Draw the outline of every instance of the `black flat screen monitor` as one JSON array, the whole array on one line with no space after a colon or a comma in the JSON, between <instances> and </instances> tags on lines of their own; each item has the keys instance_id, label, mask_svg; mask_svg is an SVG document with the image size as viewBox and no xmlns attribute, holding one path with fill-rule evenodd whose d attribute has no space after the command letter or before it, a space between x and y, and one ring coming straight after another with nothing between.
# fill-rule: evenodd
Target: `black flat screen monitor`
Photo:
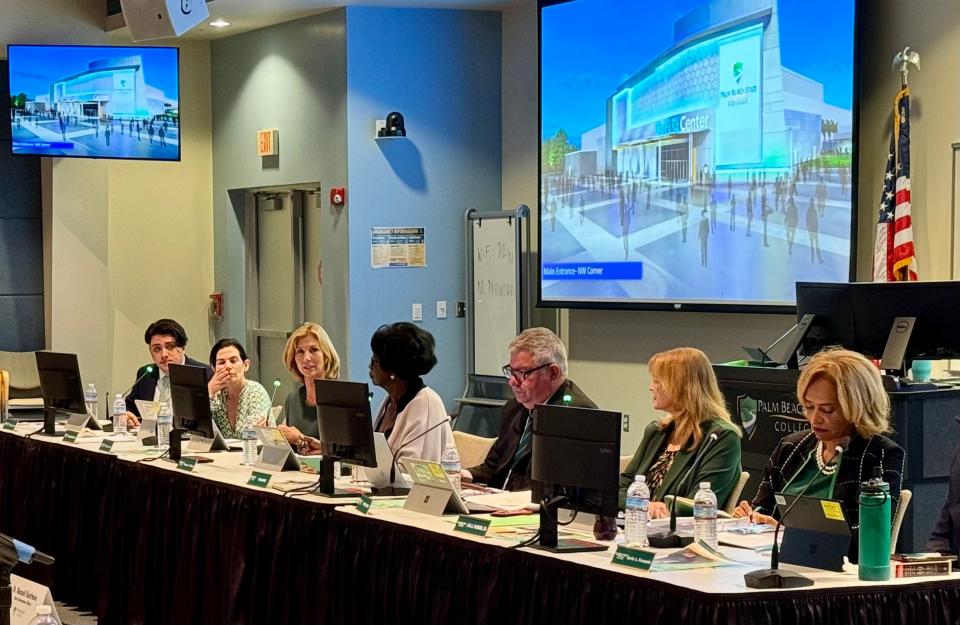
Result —
<instances>
[{"instance_id":1,"label":"black flat screen monitor","mask_svg":"<svg viewBox=\"0 0 960 625\"><path fill-rule=\"evenodd\" d=\"M46 156L179 161L181 137L179 79L179 49L174 47L27 45L8 45L10 116L9 120L13 154Z\"/></svg>"},{"instance_id":2,"label":"black flat screen monitor","mask_svg":"<svg viewBox=\"0 0 960 625\"><path fill-rule=\"evenodd\" d=\"M334 486L333 462L338 460L351 464L368 467L377 467L368 385L363 383L328 380L315 380L318 428L324 459L321 464L319 492L328 496L350 496L352 493L337 491Z\"/></svg>"},{"instance_id":3,"label":"black flat screen monitor","mask_svg":"<svg viewBox=\"0 0 960 625\"><path fill-rule=\"evenodd\" d=\"M915 359L937 359L960 358L960 333L957 329L957 316L960 309L960 282L956 281L938 282L886 283L863 283L854 285L853 303L856 320L857 350L876 359L882 356L894 319L898 317L916 317L904 357L907 363Z\"/></svg>"},{"instance_id":4,"label":"black flat screen monitor","mask_svg":"<svg viewBox=\"0 0 960 625\"><path fill-rule=\"evenodd\" d=\"M811 356L826 347L833 346L840 346L856 350L857 342L853 292L857 285L846 283L826 283L796 282L797 318L799 322L806 314L814 314L815 318L800 345L804 356Z\"/></svg>"},{"instance_id":5,"label":"black flat screen monitor","mask_svg":"<svg viewBox=\"0 0 960 625\"><path fill-rule=\"evenodd\" d=\"M169 370L173 416L173 426L199 438L213 440L211 450L228 450L225 442L213 421L207 384L208 380L206 367L171 364Z\"/></svg>"},{"instance_id":6,"label":"black flat screen monitor","mask_svg":"<svg viewBox=\"0 0 960 625\"><path fill-rule=\"evenodd\" d=\"M76 354L60 353L40 351L35 354L44 405L44 435L56 435L55 424L56 418L69 418L70 414L87 414L82 383Z\"/></svg>"},{"instance_id":7,"label":"black flat screen monitor","mask_svg":"<svg viewBox=\"0 0 960 625\"><path fill-rule=\"evenodd\" d=\"M533 481L532 498L537 503L554 501L556 505L548 507L547 513L541 512L541 547L564 549L562 544L558 545L555 508L562 507L608 517L616 516L618 508L619 476L619 461L622 413L586 408L546 405L539 405L533 414L531 476Z\"/></svg>"}]
</instances>

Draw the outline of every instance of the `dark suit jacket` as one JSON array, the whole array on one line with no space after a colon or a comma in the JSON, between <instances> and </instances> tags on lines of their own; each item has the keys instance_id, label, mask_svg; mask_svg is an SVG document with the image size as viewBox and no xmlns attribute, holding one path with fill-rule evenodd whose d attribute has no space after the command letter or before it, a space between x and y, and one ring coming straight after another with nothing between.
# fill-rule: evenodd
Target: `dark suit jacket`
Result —
<instances>
[{"instance_id":1,"label":"dark suit jacket","mask_svg":"<svg viewBox=\"0 0 960 625\"><path fill-rule=\"evenodd\" d=\"M734 424L718 419L712 419L701 424L702 439L707 442L711 434L717 433L717 439L704 448L704 442L694 450L684 448L678 451L670 468L659 487L651 494L654 501L663 501L665 496L674 494L692 499L698 490L701 481L711 482L711 490L716 494L719 507L723 508L741 473L741 444L739 432ZM637 474L645 475L663 451L672 432L672 426L663 430L655 421L647 426L640 444L632 459L620 477L619 505L622 509L625 505L626 492Z\"/></svg>"},{"instance_id":2,"label":"dark suit jacket","mask_svg":"<svg viewBox=\"0 0 960 625\"><path fill-rule=\"evenodd\" d=\"M874 468L879 467L884 481L889 483L891 502L891 518L895 517L899 504L905 455L903 449L892 440L882 435L876 435L867 440L855 434L851 439L849 447L842 456L838 470L832 499L840 501L846 518L853 533L853 539L848 557L855 563L858 559L859 507L859 491L861 483L872 478ZM788 435L782 439L768 461L764 471L762 480L752 504L754 508L762 505L764 514L778 516L773 494L781 491L785 485L801 468L807 457L817 444L817 440L812 431L805 430Z\"/></svg>"},{"instance_id":3,"label":"dark suit jacket","mask_svg":"<svg viewBox=\"0 0 960 625\"><path fill-rule=\"evenodd\" d=\"M153 401L159 376L159 368L155 365L143 365L136 373L135 379L139 379L134 385L128 394L125 399L128 411L139 417L140 415L135 403L137 399L149 401ZM207 368L207 381L213 376L213 371L211 367L205 363L186 357L184 364L194 366ZM153 366L153 371L139 380L148 366Z\"/></svg>"},{"instance_id":4,"label":"dark suit jacket","mask_svg":"<svg viewBox=\"0 0 960 625\"><path fill-rule=\"evenodd\" d=\"M949 485L946 500L942 506L938 520L930 535L925 550L957 555L960 551L960 444L958 444L951 463Z\"/></svg>"},{"instance_id":5,"label":"dark suit jacket","mask_svg":"<svg viewBox=\"0 0 960 625\"><path fill-rule=\"evenodd\" d=\"M530 450L520 457L512 472L510 470L516 450L530 414L528 410L514 399L510 399L501 411L501 422L497 438L482 464L468 469L473 476L474 482L487 484L491 486L508 490L524 490L530 488ZM564 405L564 395L571 395L570 405L576 407L594 408L598 407L568 378L545 403L552 405ZM505 483L509 473L509 483Z\"/></svg>"}]
</instances>

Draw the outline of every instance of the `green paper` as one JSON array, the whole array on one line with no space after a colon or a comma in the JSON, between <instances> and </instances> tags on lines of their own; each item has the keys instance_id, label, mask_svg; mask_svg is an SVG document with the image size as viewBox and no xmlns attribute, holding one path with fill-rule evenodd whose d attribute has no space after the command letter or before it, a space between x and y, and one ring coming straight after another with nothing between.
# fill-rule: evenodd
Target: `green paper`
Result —
<instances>
[{"instance_id":1,"label":"green paper","mask_svg":"<svg viewBox=\"0 0 960 625\"><path fill-rule=\"evenodd\" d=\"M655 553L641 549L632 548L620 545L617 549L611 562L613 564L638 569L638 570L649 571L653 563L655 557Z\"/></svg>"},{"instance_id":2,"label":"green paper","mask_svg":"<svg viewBox=\"0 0 960 625\"><path fill-rule=\"evenodd\" d=\"M114 440L106 439L102 441L102 442L99 448L100 451L107 452L111 452L112 448L114 444Z\"/></svg>"},{"instance_id":3,"label":"green paper","mask_svg":"<svg viewBox=\"0 0 960 625\"><path fill-rule=\"evenodd\" d=\"M272 476L269 474L256 471L253 471L247 483L249 485L263 488L267 487L268 484Z\"/></svg>"},{"instance_id":4,"label":"green paper","mask_svg":"<svg viewBox=\"0 0 960 625\"><path fill-rule=\"evenodd\" d=\"M177 468L188 472L192 472L197 464L197 458L181 458L178 463Z\"/></svg>"},{"instance_id":5,"label":"green paper","mask_svg":"<svg viewBox=\"0 0 960 625\"><path fill-rule=\"evenodd\" d=\"M467 515L460 515L455 523L454 531L466 533L478 536L485 536L491 525L491 520Z\"/></svg>"}]
</instances>

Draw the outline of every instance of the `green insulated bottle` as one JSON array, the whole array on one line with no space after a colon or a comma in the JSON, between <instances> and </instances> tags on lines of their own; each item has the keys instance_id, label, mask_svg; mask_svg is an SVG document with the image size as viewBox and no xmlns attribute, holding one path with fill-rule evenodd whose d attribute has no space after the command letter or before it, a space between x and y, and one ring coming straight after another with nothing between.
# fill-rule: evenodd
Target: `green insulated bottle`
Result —
<instances>
[{"instance_id":1,"label":"green insulated bottle","mask_svg":"<svg viewBox=\"0 0 960 625\"><path fill-rule=\"evenodd\" d=\"M890 579L891 504L889 484L883 481L880 467L875 467L873 478L861 484L859 499L859 579L867 581L884 581Z\"/></svg>"}]
</instances>

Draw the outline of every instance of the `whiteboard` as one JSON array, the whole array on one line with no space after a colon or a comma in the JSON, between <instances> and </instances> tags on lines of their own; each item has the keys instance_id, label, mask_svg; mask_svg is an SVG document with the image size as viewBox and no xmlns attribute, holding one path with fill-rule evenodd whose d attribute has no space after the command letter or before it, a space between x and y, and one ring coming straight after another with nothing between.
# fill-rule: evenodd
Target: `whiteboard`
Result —
<instances>
[{"instance_id":1,"label":"whiteboard","mask_svg":"<svg viewBox=\"0 0 960 625\"><path fill-rule=\"evenodd\" d=\"M501 375L501 367L509 361L508 345L521 329L520 299L521 295L521 278L518 264L519 258L520 228L525 220L517 218L500 218L476 217L468 215L468 235L470 259L468 266L471 301L472 349L472 361L469 373L496 376Z\"/></svg>"}]
</instances>

